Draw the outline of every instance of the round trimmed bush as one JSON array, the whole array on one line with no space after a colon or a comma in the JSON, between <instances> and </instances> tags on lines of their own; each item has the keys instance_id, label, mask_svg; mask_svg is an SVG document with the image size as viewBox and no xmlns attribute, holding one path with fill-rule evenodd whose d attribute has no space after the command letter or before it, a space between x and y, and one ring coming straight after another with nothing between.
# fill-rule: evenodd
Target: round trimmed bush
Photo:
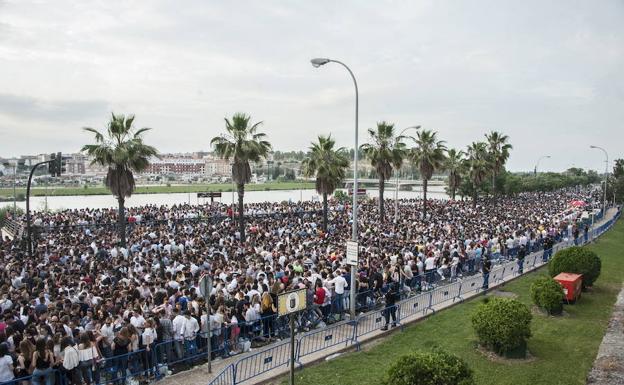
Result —
<instances>
[{"instance_id":1,"label":"round trimmed bush","mask_svg":"<svg viewBox=\"0 0 624 385\"><path fill-rule=\"evenodd\" d=\"M402 356L389 368L387 377L383 383L386 385L474 385L474 381L472 375L472 371L463 360L454 355L450 354L446 352L437 350L432 352L417 352Z\"/></svg>"},{"instance_id":2,"label":"round trimmed bush","mask_svg":"<svg viewBox=\"0 0 624 385\"><path fill-rule=\"evenodd\" d=\"M582 282L584 287L591 287L599 276L601 271L601 261L596 253L586 248L574 246L557 252L549 264L549 272L552 278L563 272L570 273L583 274Z\"/></svg>"},{"instance_id":3,"label":"round trimmed bush","mask_svg":"<svg viewBox=\"0 0 624 385\"><path fill-rule=\"evenodd\" d=\"M503 298L493 298L488 301L481 303L474 312L471 319L472 323L481 345L495 352L500 355L511 355L524 357L526 353L526 341L531 335L530 325L532 318L530 311L527 306L515 299Z\"/></svg>"},{"instance_id":4,"label":"round trimmed bush","mask_svg":"<svg viewBox=\"0 0 624 385\"><path fill-rule=\"evenodd\" d=\"M550 314L561 314L563 307L562 302L564 298L563 290L560 284L551 277L543 276L534 281L531 285L530 292L533 303L544 309Z\"/></svg>"}]
</instances>

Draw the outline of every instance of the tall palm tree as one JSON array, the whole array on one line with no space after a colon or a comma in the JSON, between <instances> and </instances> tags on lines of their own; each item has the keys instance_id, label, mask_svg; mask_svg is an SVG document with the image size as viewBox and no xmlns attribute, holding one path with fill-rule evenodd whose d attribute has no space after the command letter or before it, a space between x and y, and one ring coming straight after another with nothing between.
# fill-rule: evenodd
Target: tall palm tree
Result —
<instances>
[{"instance_id":1,"label":"tall palm tree","mask_svg":"<svg viewBox=\"0 0 624 385\"><path fill-rule=\"evenodd\" d=\"M238 199L239 228L241 241L245 242L244 206L243 202L245 184L249 183L251 179L251 173L250 162L258 162L267 156L271 150L271 145L266 139L266 134L257 131L258 127L263 122L258 122L254 124L250 124L251 117L242 113L237 113L232 116L232 119L225 118L226 128L226 133L216 137L211 140L211 144L214 149L216 154L221 158L227 160L233 159L232 172L233 181L237 184Z\"/></svg>"},{"instance_id":2,"label":"tall palm tree","mask_svg":"<svg viewBox=\"0 0 624 385\"><path fill-rule=\"evenodd\" d=\"M456 192L459 187L461 183L462 172L465 167L465 161L464 157L465 153L463 151L454 149L449 149L447 152L443 167L449 174L448 178L448 182L451 198L455 201Z\"/></svg>"},{"instance_id":3,"label":"tall palm tree","mask_svg":"<svg viewBox=\"0 0 624 385\"><path fill-rule=\"evenodd\" d=\"M486 179L491 168L490 159L488 151L488 144L484 142L473 142L467 149L467 160L468 174L473 185L473 207L476 207L478 195L478 188Z\"/></svg>"},{"instance_id":4,"label":"tall palm tree","mask_svg":"<svg viewBox=\"0 0 624 385\"><path fill-rule=\"evenodd\" d=\"M118 227L120 243L124 248L126 245L125 222L125 199L131 196L135 189L135 181L133 173L146 170L150 162L150 158L158 156L158 152L154 147L144 144L141 136L151 128L134 129L133 124L135 117L131 115L127 117L123 115L117 115L113 113L104 135L93 128L85 127L84 130L95 135L95 144L84 145L81 150L92 158L91 164L98 164L108 168L107 174L104 180L105 185L118 200Z\"/></svg>"},{"instance_id":5,"label":"tall palm tree","mask_svg":"<svg viewBox=\"0 0 624 385\"><path fill-rule=\"evenodd\" d=\"M488 151L492 168L492 194L495 194L495 181L497 177L503 169L505 164L509 157L510 151L514 147L508 143L509 138L508 136L496 131L491 131L490 133L485 135L487 140Z\"/></svg>"},{"instance_id":6,"label":"tall palm tree","mask_svg":"<svg viewBox=\"0 0 624 385\"><path fill-rule=\"evenodd\" d=\"M403 161L407 154L405 143L403 143L404 136L395 136L394 129L394 124L383 122L377 123L376 129L368 129L368 133L373 143L366 143L360 146L363 154L370 162L375 169L379 180L379 213L381 222L385 219L384 204L384 199L385 181L391 178L393 170L400 168Z\"/></svg>"},{"instance_id":7,"label":"tall palm tree","mask_svg":"<svg viewBox=\"0 0 624 385\"><path fill-rule=\"evenodd\" d=\"M316 179L315 187L317 192L323 196L323 229L327 231L328 215L327 198L329 194L332 194L345 177L347 169L350 164L346 150L342 147L335 149L335 140L331 138L331 135L327 136L319 135L317 143L312 143L308 157L303 160L302 165L302 169L305 176L310 177L314 175Z\"/></svg>"},{"instance_id":8,"label":"tall palm tree","mask_svg":"<svg viewBox=\"0 0 624 385\"><path fill-rule=\"evenodd\" d=\"M415 139L416 147L412 149L411 156L412 161L419 169L423 183L423 218L426 218L427 208L427 195L428 181L432 176L435 171L443 168L445 159L445 153L446 149L445 142L437 139L437 132L430 130L420 130Z\"/></svg>"}]
</instances>

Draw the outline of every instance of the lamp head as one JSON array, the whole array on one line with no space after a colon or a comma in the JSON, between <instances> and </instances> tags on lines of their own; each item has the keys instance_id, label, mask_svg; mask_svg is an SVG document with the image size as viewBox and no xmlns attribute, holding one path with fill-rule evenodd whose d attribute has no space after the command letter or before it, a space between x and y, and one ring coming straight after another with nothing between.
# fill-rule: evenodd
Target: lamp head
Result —
<instances>
[{"instance_id":1,"label":"lamp head","mask_svg":"<svg viewBox=\"0 0 624 385\"><path fill-rule=\"evenodd\" d=\"M595 145L590 145L590 148L594 149L597 148Z\"/></svg>"},{"instance_id":2,"label":"lamp head","mask_svg":"<svg viewBox=\"0 0 624 385\"><path fill-rule=\"evenodd\" d=\"M316 68L320 67L321 66L330 62L330 59L326 58L313 58L315 59L311 59L311 64Z\"/></svg>"}]
</instances>

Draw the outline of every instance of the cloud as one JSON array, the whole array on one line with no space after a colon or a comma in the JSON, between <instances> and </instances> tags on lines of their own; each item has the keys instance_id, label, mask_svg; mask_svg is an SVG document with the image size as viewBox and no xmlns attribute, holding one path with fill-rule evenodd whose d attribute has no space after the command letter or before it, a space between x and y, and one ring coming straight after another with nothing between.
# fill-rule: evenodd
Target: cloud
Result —
<instances>
[{"instance_id":1,"label":"cloud","mask_svg":"<svg viewBox=\"0 0 624 385\"><path fill-rule=\"evenodd\" d=\"M0 115L5 115L17 119L28 121L32 120L50 122L74 122L91 117L104 114L109 110L107 102L98 100L50 101L29 97L0 93Z\"/></svg>"},{"instance_id":2,"label":"cloud","mask_svg":"<svg viewBox=\"0 0 624 385\"><path fill-rule=\"evenodd\" d=\"M113 0L100 2L0 0L0 125L12 128L0 132L0 155L49 151L51 131L67 140L57 142L73 152L84 138L75 131L84 126L103 127L111 111L137 114L137 125L154 127L146 139L164 152L207 149L210 138L223 130L223 117L242 110L265 122L263 128L278 149L304 149L320 133L332 133L340 146L351 146L353 127L353 83L342 66L329 65L316 69L309 64L310 57L325 56L340 59L351 67L359 81L361 142L365 140L365 129L384 119L395 123L398 128L418 124L435 130L454 147L463 147L494 128L510 136L515 148L509 162L510 169L532 169L536 156L547 153L553 157L543 167L567 168L572 153L578 166L600 168L600 159L586 147L589 140L606 147L615 156L623 156L624 131L619 126L624 119L624 27L624 3L617 0L603 0L598 7L588 2L563 0L518 2L493 0L458 1L344 1L284 2L279 0L226 2L186 1L184 6L170 1Z\"/></svg>"}]
</instances>

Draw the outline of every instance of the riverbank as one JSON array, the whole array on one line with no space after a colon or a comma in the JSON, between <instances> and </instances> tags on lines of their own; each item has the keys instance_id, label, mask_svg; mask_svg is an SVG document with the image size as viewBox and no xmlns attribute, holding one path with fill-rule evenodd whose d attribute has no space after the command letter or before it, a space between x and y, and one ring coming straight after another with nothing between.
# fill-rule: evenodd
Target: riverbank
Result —
<instances>
[{"instance_id":1,"label":"riverbank","mask_svg":"<svg viewBox=\"0 0 624 385\"><path fill-rule=\"evenodd\" d=\"M200 184L178 185L166 185L138 186L133 194L159 194L182 193L213 192L232 192L232 183L226 184ZM31 189L31 196L72 196L95 195L111 195L110 191L105 186L71 187L59 187L51 186L46 189L41 187ZM316 185L311 182L270 182L261 184L249 184L245 185L245 191L267 191L286 190L313 189ZM13 197L13 188L2 188L0 191L0 197ZM26 189L17 189L15 194L19 197L26 194Z\"/></svg>"}]
</instances>

